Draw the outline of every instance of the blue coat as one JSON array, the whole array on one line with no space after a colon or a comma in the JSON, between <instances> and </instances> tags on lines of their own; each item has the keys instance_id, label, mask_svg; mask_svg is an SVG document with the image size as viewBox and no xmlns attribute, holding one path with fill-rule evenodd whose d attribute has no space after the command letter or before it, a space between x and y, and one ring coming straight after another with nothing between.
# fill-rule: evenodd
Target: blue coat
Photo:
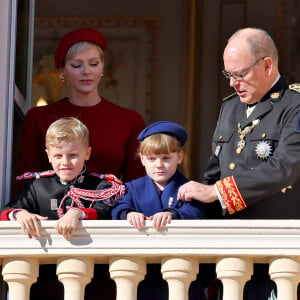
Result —
<instances>
[{"instance_id":1,"label":"blue coat","mask_svg":"<svg viewBox=\"0 0 300 300\"><path fill-rule=\"evenodd\" d=\"M126 219L127 213L131 211L140 212L149 217L159 212L166 211L170 211L173 215L173 219L199 219L204 218L205 209L205 205L197 201L187 202L177 201L177 195L178 189L180 186L188 181L179 171L177 171L166 186L160 195L158 190L152 179L148 175L125 184L126 188L126 192L123 198L119 202L117 206L112 210L112 219Z\"/></svg>"}]
</instances>

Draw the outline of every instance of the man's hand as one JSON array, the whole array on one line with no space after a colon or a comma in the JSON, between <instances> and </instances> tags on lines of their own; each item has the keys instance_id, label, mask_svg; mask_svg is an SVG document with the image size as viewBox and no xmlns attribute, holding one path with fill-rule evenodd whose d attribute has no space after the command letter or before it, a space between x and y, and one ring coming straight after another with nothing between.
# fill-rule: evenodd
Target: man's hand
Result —
<instances>
[{"instance_id":1,"label":"man's hand","mask_svg":"<svg viewBox=\"0 0 300 300\"><path fill-rule=\"evenodd\" d=\"M39 220L40 221L49 219L47 218L49 217L44 217L37 214L34 214L30 213L26 210L19 210L14 213L14 216L16 220L20 223L23 233L28 235L29 238L33 238L31 237L36 236L40 237L41 235L41 229Z\"/></svg>"},{"instance_id":2,"label":"man's hand","mask_svg":"<svg viewBox=\"0 0 300 300\"><path fill-rule=\"evenodd\" d=\"M218 198L217 194L213 185L206 185L193 181L189 181L183 185L179 188L177 198L178 200L187 201L192 201L192 199L198 200L198 201L206 203L210 203L216 201Z\"/></svg>"},{"instance_id":3,"label":"man's hand","mask_svg":"<svg viewBox=\"0 0 300 300\"><path fill-rule=\"evenodd\" d=\"M157 213L152 216L146 219L151 220L152 220L153 224L153 228L158 230L164 227L166 224L171 222L172 218L172 213L167 211L163 212L161 212Z\"/></svg>"},{"instance_id":4,"label":"man's hand","mask_svg":"<svg viewBox=\"0 0 300 300\"><path fill-rule=\"evenodd\" d=\"M65 215L62 216L56 223L55 227L58 233L62 235L65 239L69 240L72 236L74 233L79 221L82 216L82 212L79 209L75 208L70 208Z\"/></svg>"}]
</instances>

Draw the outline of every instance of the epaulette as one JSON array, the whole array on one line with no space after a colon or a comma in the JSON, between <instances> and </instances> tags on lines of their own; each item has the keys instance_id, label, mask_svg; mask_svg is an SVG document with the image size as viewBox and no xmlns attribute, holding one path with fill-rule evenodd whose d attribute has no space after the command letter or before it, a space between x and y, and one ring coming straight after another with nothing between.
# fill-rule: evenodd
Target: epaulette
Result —
<instances>
[{"instance_id":1,"label":"epaulette","mask_svg":"<svg viewBox=\"0 0 300 300\"><path fill-rule=\"evenodd\" d=\"M26 180L35 178L37 179L43 177L49 177L55 175L55 171L53 170L47 170L49 171L35 172L26 172L23 174L16 177L16 180Z\"/></svg>"},{"instance_id":2,"label":"epaulette","mask_svg":"<svg viewBox=\"0 0 300 300\"><path fill-rule=\"evenodd\" d=\"M300 93L300 84L298 83L292 83L294 84L290 84L289 87L290 90L293 90L299 93Z\"/></svg>"},{"instance_id":3,"label":"epaulette","mask_svg":"<svg viewBox=\"0 0 300 300\"><path fill-rule=\"evenodd\" d=\"M97 177L103 179L104 178L104 174L93 173L89 173L90 176Z\"/></svg>"},{"instance_id":4,"label":"epaulette","mask_svg":"<svg viewBox=\"0 0 300 300\"><path fill-rule=\"evenodd\" d=\"M93 173L89 173L90 176L99 177L97 178L104 179L110 182L110 183L115 182L118 184L123 184L123 182L114 175L110 174L101 174Z\"/></svg>"},{"instance_id":5,"label":"epaulette","mask_svg":"<svg viewBox=\"0 0 300 300\"><path fill-rule=\"evenodd\" d=\"M223 97L223 101L226 101L232 98L238 94L236 92L232 94L224 98Z\"/></svg>"}]
</instances>

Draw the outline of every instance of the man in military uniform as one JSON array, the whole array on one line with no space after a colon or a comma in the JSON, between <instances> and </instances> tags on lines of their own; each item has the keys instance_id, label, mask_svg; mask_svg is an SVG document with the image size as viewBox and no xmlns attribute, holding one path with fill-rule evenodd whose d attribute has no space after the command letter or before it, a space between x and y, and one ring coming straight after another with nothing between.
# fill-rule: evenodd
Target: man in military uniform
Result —
<instances>
[{"instance_id":1,"label":"man in military uniform","mask_svg":"<svg viewBox=\"0 0 300 300\"><path fill-rule=\"evenodd\" d=\"M278 55L276 47L269 34L258 28L246 28L238 31L229 39L223 55L225 69L223 73L230 81L230 86L235 89L235 94L227 98L223 103L213 138L213 154L209 161L204 184L193 181L187 183L180 187L177 197L185 202L194 199L207 203L213 208L211 217L215 218L224 214L230 218L261 219L292 218L300 218L300 133L296 131L297 115L300 109L300 100L299 85L288 85L278 70Z\"/></svg>"}]
</instances>

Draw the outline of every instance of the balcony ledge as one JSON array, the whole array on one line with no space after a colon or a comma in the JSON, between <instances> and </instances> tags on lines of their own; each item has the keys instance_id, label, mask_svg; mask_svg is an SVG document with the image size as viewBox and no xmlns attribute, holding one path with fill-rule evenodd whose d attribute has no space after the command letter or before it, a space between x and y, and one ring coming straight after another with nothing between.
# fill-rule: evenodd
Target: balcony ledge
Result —
<instances>
[{"instance_id":1,"label":"balcony ledge","mask_svg":"<svg viewBox=\"0 0 300 300\"><path fill-rule=\"evenodd\" d=\"M55 221L42 221L42 237L29 239L21 230L17 222L0 221L0 258L19 256L36 256L49 259L63 255L74 256L92 256L101 263L101 257L106 261L108 257L128 255L133 256L162 257L166 255L178 255L202 257L208 262L214 262L217 256L252 256L257 262L261 258L280 256L300 256L300 220L174 220L162 230L158 231L152 228L152 221L146 221L146 227L142 230L135 229L126 221L102 221L83 221L71 240L67 241L57 233L54 227Z\"/></svg>"}]
</instances>

